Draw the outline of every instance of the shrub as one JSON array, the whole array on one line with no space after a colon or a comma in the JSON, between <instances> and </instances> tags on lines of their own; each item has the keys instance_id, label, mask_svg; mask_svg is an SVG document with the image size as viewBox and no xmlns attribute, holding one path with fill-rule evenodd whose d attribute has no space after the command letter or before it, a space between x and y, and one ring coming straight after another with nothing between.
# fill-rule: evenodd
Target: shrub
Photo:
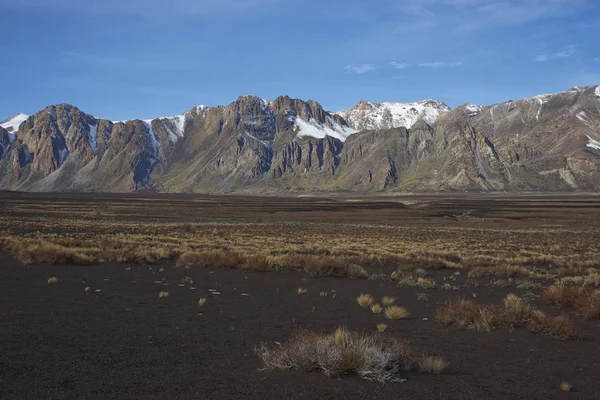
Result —
<instances>
[{"instance_id":1,"label":"shrub","mask_svg":"<svg viewBox=\"0 0 600 400\"><path fill-rule=\"evenodd\" d=\"M440 374L448 365L446 361L442 358L433 356L423 355L418 362L419 371L421 372L435 374Z\"/></svg>"},{"instance_id":2,"label":"shrub","mask_svg":"<svg viewBox=\"0 0 600 400\"><path fill-rule=\"evenodd\" d=\"M377 323L377 330L382 333L387 329L388 325L383 323L379 323L378 325Z\"/></svg>"},{"instance_id":3,"label":"shrub","mask_svg":"<svg viewBox=\"0 0 600 400\"><path fill-rule=\"evenodd\" d=\"M383 311L383 307L379 304L373 304L370 308L373 313L377 314Z\"/></svg>"},{"instance_id":4,"label":"shrub","mask_svg":"<svg viewBox=\"0 0 600 400\"><path fill-rule=\"evenodd\" d=\"M550 304L555 304L573 308L576 313L589 320L600 319L600 293L588 287L580 287L561 285L556 285L546 289L542 294L542 299Z\"/></svg>"},{"instance_id":5,"label":"shrub","mask_svg":"<svg viewBox=\"0 0 600 400\"><path fill-rule=\"evenodd\" d=\"M312 332L301 333L294 336L289 342L282 345L261 345L256 350L266 369L270 371L292 369L311 371L320 371L328 376L336 377L350 373L355 373L364 379L385 382L402 381L398 374L402 371L407 371L417 366L421 367L421 363L428 357L419 354L409 346L407 341L377 334L362 334L354 332L350 332L343 328L339 328L332 334L319 334ZM422 372L440 373L439 368L422 368Z\"/></svg>"}]
</instances>

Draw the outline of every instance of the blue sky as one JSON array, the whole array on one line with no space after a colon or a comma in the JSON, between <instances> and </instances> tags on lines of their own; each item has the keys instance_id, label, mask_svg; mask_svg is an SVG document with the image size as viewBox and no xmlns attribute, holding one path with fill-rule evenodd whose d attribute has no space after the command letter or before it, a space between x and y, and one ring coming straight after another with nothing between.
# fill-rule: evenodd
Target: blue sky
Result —
<instances>
[{"instance_id":1,"label":"blue sky","mask_svg":"<svg viewBox=\"0 0 600 400\"><path fill-rule=\"evenodd\" d=\"M211 106L230 103L239 96L252 93L269 100L281 94L318 101L328 110L348 109L362 99L373 101L416 101L427 98L441 99L452 107L468 102L485 105L503 101L600 83L600 2L591 0L306 0L294 2L279 0L0 0L0 55L0 120L18 112L33 113L50 104L70 103L95 116L116 120L176 115L200 103Z\"/></svg>"}]
</instances>

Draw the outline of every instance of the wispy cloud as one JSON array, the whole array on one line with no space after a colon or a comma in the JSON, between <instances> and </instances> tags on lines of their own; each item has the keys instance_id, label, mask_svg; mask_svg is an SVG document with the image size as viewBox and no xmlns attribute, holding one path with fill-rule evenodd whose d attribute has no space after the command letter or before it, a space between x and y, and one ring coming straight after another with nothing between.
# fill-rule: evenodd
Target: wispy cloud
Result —
<instances>
[{"instance_id":1,"label":"wispy cloud","mask_svg":"<svg viewBox=\"0 0 600 400\"><path fill-rule=\"evenodd\" d=\"M462 61L454 62L445 62L435 61L437 62L433 62L423 63L417 64L418 67L437 68L445 68L462 66L463 62Z\"/></svg>"},{"instance_id":2,"label":"wispy cloud","mask_svg":"<svg viewBox=\"0 0 600 400\"><path fill-rule=\"evenodd\" d=\"M407 63L403 63L395 61L390 61L389 64L393 67L399 69L403 69L409 66Z\"/></svg>"},{"instance_id":3,"label":"wispy cloud","mask_svg":"<svg viewBox=\"0 0 600 400\"><path fill-rule=\"evenodd\" d=\"M349 73L358 74L363 74L369 72L370 72L376 69L375 65L371 64L361 64L357 65L348 65L343 68Z\"/></svg>"},{"instance_id":4,"label":"wispy cloud","mask_svg":"<svg viewBox=\"0 0 600 400\"><path fill-rule=\"evenodd\" d=\"M545 62L558 59L568 58L574 55L576 48L576 46L570 46L568 49L554 53L548 54L544 54L536 56L534 59L537 62Z\"/></svg>"}]
</instances>

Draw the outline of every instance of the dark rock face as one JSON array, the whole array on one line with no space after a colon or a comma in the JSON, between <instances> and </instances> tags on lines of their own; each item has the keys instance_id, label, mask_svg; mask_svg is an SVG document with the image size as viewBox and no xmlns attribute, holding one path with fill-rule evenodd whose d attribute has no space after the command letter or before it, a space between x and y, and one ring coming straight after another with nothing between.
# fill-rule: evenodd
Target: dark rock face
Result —
<instances>
[{"instance_id":1,"label":"dark rock face","mask_svg":"<svg viewBox=\"0 0 600 400\"><path fill-rule=\"evenodd\" d=\"M143 121L113 122L95 118L70 105L50 106L26 120L15 134L0 128L0 189L55 191L67 190L90 191L118 191L151 190L177 192L210 191L225 192L242 191L265 192L313 190L322 191L498 191L542 190L559 191L600 189L600 151L589 144L600 139L600 98L593 88L574 88L569 91L483 107L465 105L450 111L443 103L432 101L417 103L428 113L418 116L409 108L410 128L396 127L368 130L342 137L336 133L348 126L342 116L326 112L317 102L280 97L269 103L254 96L244 96L227 106L195 108L180 116ZM374 124L373 114L363 123L355 118L377 106L363 101L352 114L356 126ZM399 117L387 117L383 125L388 126ZM433 120L431 109L438 113Z\"/></svg>"}]
</instances>

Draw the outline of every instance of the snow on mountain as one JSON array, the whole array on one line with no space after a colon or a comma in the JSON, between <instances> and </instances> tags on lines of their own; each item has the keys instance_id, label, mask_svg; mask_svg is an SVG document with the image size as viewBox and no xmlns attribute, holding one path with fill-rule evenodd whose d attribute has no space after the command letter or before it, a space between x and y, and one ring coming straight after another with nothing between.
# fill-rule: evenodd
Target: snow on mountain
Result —
<instances>
[{"instance_id":1,"label":"snow on mountain","mask_svg":"<svg viewBox=\"0 0 600 400\"><path fill-rule=\"evenodd\" d=\"M89 131L87 135L87 138L88 142L95 154L97 153L97 149L98 129L98 124L97 119L94 125L89 125Z\"/></svg>"},{"instance_id":2,"label":"snow on mountain","mask_svg":"<svg viewBox=\"0 0 600 400\"><path fill-rule=\"evenodd\" d=\"M600 85L598 86L596 86L595 93L596 96L600 97Z\"/></svg>"},{"instance_id":3,"label":"snow on mountain","mask_svg":"<svg viewBox=\"0 0 600 400\"><path fill-rule=\"evenodd\" d=\"M419 102L407 103L388 102L378 103L373 103L365 101L359 102L357 106L345 111L341 111L336 113L344 118L352 128L360 130L389 129L392 128L404 127L410 129L415 122L421 118L429 124L434 123L439 116L451 110L448 106L442 102L435 100L424 100Z\"/></svg>"},{"instance_id":4,"label":"snow on mountain","mask_svg":"<svg viewBox=\"0 0 600 400\"><path fill-rule=\"evenodd\" d=\"M15 133L17 132L19 127L19 126L30 116L22 113L19 113L15 115L6 120L1 123L0 122L0 126L9 132Z\"/></svg>"},{"instance_id":5,"label":"snow on mountain","mask_svg":"<svg viewBox=\"0 0 600 400\"><path fill-rule=\"evenodd\" d=\"M342 126L335 122L335 120L329 116L327 117L331 127L325 124L320 123L312 118L308 122L296 115L292 115L287 118L294 123L294 125L297 132L297 137L302 137L306 136L321 139L329 136L338 139L343 142L345 141L348 136L358 132L358 131L347 126Z\"/></svg>"},{"instance_id":6,"label":"snow on mountain","mask_svg":"<svg viewBox=\"0 0 600 400\"><path fill-rule=\"evenodd\" d=\"M595 140L593 139L589 136L587 136L588 140L588 142L586 145L586 147L594 149L600 151L600 141Z\"/></svg>"},{"instance_id":7,"label":"snow on mountain","mask_svg":"<svg viewBox=\"0 0 600 400\"><path fill-rule=\"evenodd\" d=\"M168 134L169 140L174 143L184 136L184 132L186 119L186 114L176 116L160 118L160 119Z\"/></svg>"}]
</instances>

